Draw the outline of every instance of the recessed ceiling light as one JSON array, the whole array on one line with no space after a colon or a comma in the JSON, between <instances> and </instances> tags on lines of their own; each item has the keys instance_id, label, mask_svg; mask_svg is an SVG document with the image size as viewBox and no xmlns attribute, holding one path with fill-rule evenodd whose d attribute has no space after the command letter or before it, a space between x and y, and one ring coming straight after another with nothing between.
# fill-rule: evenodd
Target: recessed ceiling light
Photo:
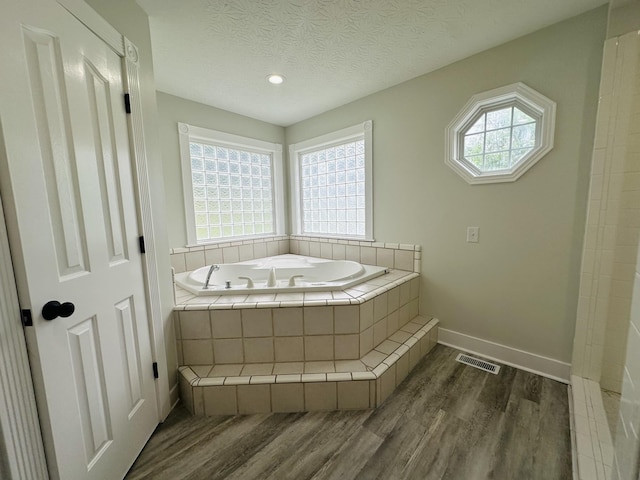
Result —
<instances>
[{"instance_id":1,"label":"recessed ceiling light","mask_svg":"<svg viewBox=\"0 0 640 480\"><path fill-rule=\"evenodd\" d=\"M267 76L267 81L272 84L275 85L279 85L285 82L285 77L279 74L271 74Z\"/></svg>"}]
</instances>

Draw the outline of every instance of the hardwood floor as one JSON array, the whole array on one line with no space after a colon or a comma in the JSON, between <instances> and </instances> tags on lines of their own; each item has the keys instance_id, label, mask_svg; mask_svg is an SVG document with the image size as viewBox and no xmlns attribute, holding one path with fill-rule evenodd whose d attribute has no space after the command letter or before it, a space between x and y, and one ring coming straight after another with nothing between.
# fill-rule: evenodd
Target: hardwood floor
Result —
<instances>
[{"instance_id":1,"label":"hardwood floor","mask_svg":"<svg viewBox=\"0 0 640 480\"><path fill-rule=\"evenodd\" d=\"M384 404L376 410L275 414L223 417L191 417L183 407L176 408L154 434L129 473L126 479L243 479L315 479L383 479L524 480L568 480L572 478L567 386L505 365L496 376L454 361L457 350L438 345L415 369Z\"/></svg>"}]
</instances>

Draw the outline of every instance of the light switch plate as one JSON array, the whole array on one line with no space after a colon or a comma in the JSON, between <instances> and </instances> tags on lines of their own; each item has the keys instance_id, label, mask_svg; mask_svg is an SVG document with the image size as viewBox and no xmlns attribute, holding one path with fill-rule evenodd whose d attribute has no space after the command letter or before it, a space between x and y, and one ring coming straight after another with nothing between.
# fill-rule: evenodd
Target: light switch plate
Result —
<instances>
[{"instance_id":1,"label":"light switch plate","mask_svg":"<svg viewBox=\"0 0 640 480\"><path fill-rule=\"evenodd\" d=\"M478 243L479 241L479 227L476 227L470 226L468 227L467 228L467 237L466 241L470 243Z\"/></svg>"}]
</instances>

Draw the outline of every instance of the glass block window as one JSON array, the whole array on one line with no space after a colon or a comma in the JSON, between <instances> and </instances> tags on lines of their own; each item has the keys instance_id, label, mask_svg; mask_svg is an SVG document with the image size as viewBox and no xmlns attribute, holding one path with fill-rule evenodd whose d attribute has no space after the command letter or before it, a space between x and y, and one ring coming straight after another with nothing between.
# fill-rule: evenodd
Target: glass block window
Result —
<instances>
[{"instance_id":1,"label":"glass block window","mask_svg":"<svg viewBox=\"0 0 640 480\"><path fill-rule=\"evenodd\" d=\"M482 172L508 169L513 167L528 153L534 148L536 141L536 120L516 106L509 107L483 113L479 117L464 133L463 140L464 158L473 164Z\"/></svg>"},{"instance_id":2,"label":"glass block window","mask_svg":"<svg viewBox=\"0 0 640 480\"><path fill-rule=\"evenodd\" d=\"M293 197L294 209L293 220L295 232L303 235L371 239L372 235L371 182L371 121L291 146L291 157L294 161L292 176L294 180Z\"/></svg>"},{"instance_id":3,"label":"glass block window","mask_svg":"<svg viewBox=\"0 0 640 480\"><path fill-rule=\"evenodd\" d=\"M179 130L188 243L192 244L231 239L280 234L284 233L283 223L284 213L282 186L282 146L261 141L179 123Z\"/></svg>"},{"instance_id":4,"label":"glass block window","mask_svg":"<svg viewBox=\"0 0 640 480\"><path fill-rule=\"evenodd\" d=\"M303 231L307 233L338 235L365 235L365 150L364 139L359 139L301 155L300 181L302 185L303 223Z\"/></svg>"},{"instance_id":5,"label":"glass block window","mask_svg":"<svg viewBox=\"0 0 640 480\"><path fill-rule=\"evenodd\" d=\"M190 142L189 147L190 152L192 187L197 241L225 238L269 234L274 234L272 155L216 145L194 142Z\"/></svg>"},{"instance_id":6,"label":"glass block window","mask_svg":"<svg viewBox=\"0 0 640 480\"><path fill-rule=\"evenodd\" d=\"M446 130L446 152L445 163L470 184L509 182L515 181L553 148L556 103L521 82L474 95L448 126Z\"/></svg>"}]
</instances>

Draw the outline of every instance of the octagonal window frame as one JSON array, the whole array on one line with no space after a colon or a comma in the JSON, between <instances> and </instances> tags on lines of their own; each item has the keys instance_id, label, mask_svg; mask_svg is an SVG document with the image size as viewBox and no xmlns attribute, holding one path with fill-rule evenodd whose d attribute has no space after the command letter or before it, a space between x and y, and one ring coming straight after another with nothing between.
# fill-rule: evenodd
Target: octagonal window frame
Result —
<instances>
[{"instance_id":1,"label":"octagonal window frame","mask_svg":"<svg viewBox=\"0 0 640 480\"><path fill-rule=\"evenodd\" d=\"M554 140L556 103L550 99L521 82L513 84L488 91L473 96L447 127L445 148L446 152L445 163L470 184L479 184L509 182L514 182L553 148ZM482 114L503 109L514 106L536 120L536 137L533 149L521 158L519 162L507 169L483 171L464 158L464 138L466 133Z\"/></svg>"}]
</instances>

